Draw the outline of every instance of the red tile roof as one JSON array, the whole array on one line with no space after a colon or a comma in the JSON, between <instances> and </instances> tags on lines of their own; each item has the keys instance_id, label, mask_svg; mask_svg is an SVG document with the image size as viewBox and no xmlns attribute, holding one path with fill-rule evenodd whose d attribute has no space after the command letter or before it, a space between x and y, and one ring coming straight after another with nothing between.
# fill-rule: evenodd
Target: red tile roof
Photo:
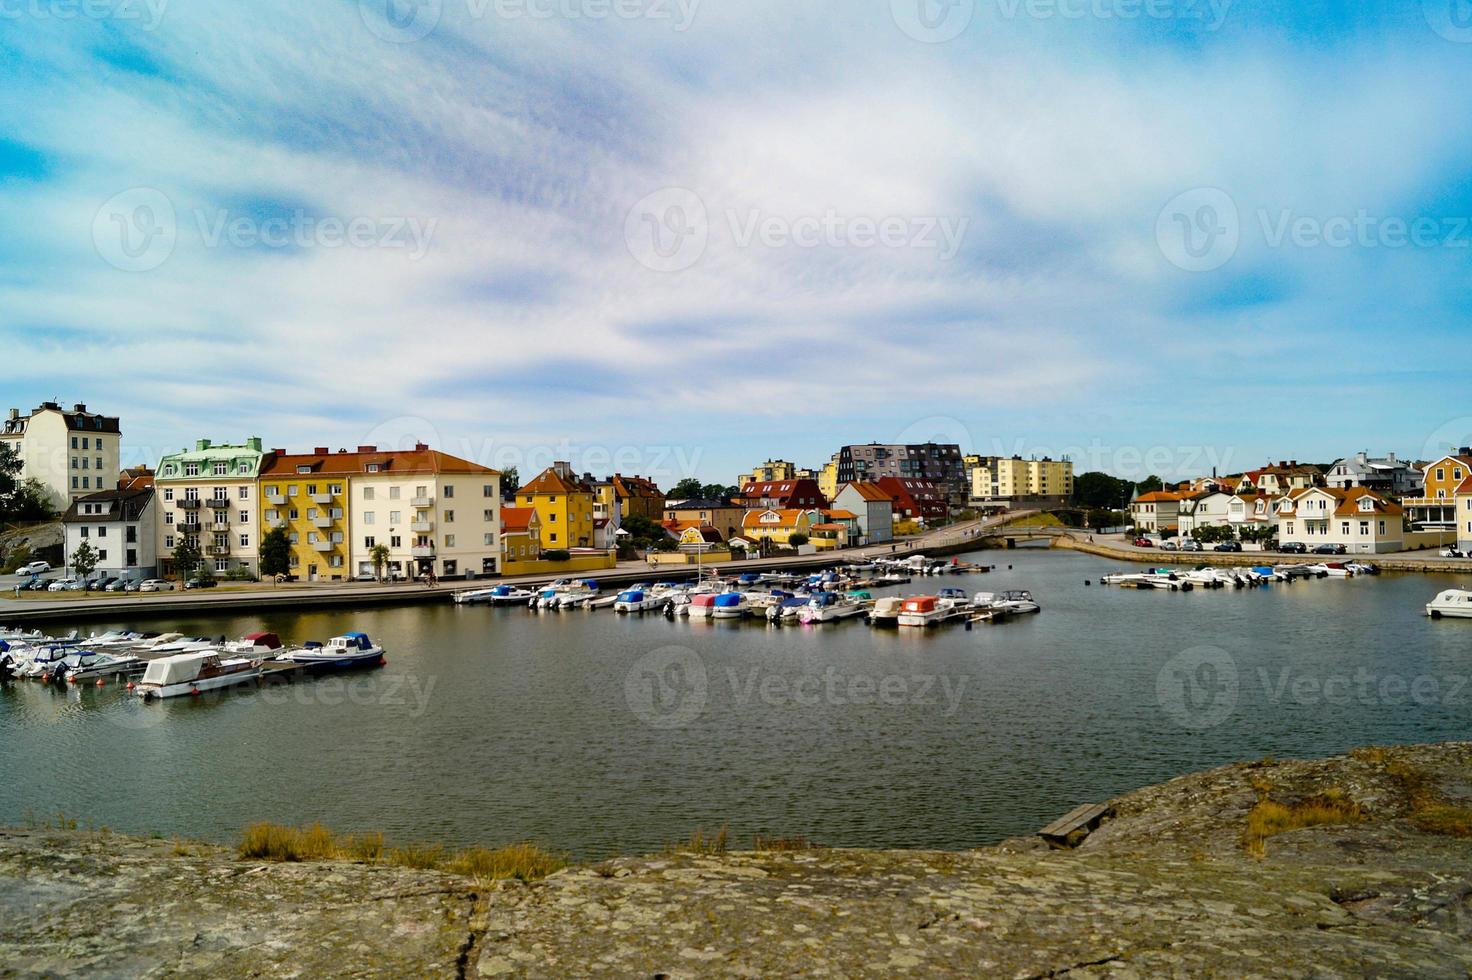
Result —
<instances>
[{"instance_id":1,"label":"red tile roof","mask_svg":"<svg viewBox=\"0 0 1472 980\"><path fill-rule=\"evenodd\" d=\"M501 512L501 521L502 533L528 533L538 514L534 508L502 507Z\"/></svg>"},{"instance_id":2,"label":"red tile roof","mask_svg":"<svg viewBox=\"0 0 1472 980\"><path fill-rule=\"evenodd\" d=\"M266 455L262 457L261 478L282 479L293 476L343 476L366 475L429 474L498 475L496 470L435 450L424 447L415 450L387 451L363 448L350 452ZM309 473L299 475L298 471L303 466L310 467ZM370 473L369 465L378 465L379 471Z\"/></svg>"}]
</instances>

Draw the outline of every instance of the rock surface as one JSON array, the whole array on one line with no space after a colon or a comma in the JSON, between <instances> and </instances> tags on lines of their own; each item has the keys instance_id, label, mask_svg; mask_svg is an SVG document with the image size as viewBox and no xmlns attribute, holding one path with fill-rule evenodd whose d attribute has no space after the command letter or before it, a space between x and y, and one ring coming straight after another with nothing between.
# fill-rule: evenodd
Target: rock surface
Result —
<instances>
[{"instance_id":1,"label":"rock surface","mask_svg":"<svg viewBox=\"0 0 1472 980\"><path fill-rule=\"evenodd\" d=\"M1472 839L1420 829L1418 806L1472 807L1472 743L1364 751L1330 760L1238 765L1140 790L1113 801L1116 815L1071 852L1026 839L966 853L813 849L716 855L672 854L566 870L538 883L477 882L436 872L344 863L265 864L217 847L46 829L0 831L0 976L604 976L929 975L1044 976L1273 975L1467 977L1472 971ZM1265 857L1252 857L1243 846L1247 814L1263 796L1288 805L1326 793L1341 794L1364 809L1363 822L1296 829L1267 839Z\"/></svg>"}]
</instances>

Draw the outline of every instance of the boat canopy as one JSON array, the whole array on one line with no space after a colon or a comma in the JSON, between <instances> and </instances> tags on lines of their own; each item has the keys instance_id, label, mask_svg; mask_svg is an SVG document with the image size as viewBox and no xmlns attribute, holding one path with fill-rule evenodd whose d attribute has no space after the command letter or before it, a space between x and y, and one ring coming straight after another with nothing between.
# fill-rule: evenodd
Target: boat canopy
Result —
<instances>
[{"instance_id":1,"label":"boat canopy","mask_svg":"<svg viewBox=\"0 0 1472 980\"><path fill-rule=\"evenodd\" d=\"M691 601L692 605L700 607L710 606L714 606L718 597L714 594L707 593L693 596Z\"/></svg>"},{"instance_id":2,"label":"boat canopy","mask_svg":"<svg viewBox=\"0 0 1472 980\"><path fill-rule=\"evenodd\" d=\"M502 585L494 587L489 594L494 597L501 597L510 595L513 591L511 586L507 585Z\"/></svg>"},{"instance_id":3,"label":"boat canopy","mask_svg":"<svg viewBox=\"0 0 1472 980\"><path fill-rule=\"evenodd\" d=\"M920 596L906 599L903 604L903 609L907 612L930 612L935 610L937 605L937 598L932 596Z\"/></svg>"},{"instance_id":4,"label":"boat canopy","mask_svg":"<svg viewBox=\"0 0 1472 980\"><path fill-rule=\"evenodd\" d=\"M247 634L243 637L244 641L254 646L261 647L272 650L281 648L283 645L277 634L270 632L257 632Z\"/></svg>"},{"instance_id":5,"label":"boat canopy","mask_svg":"<svg viewBox=\"0 0 1472 980\"><path fill-rule=\"evenodd\" d=\"M727 593L716 596L714 605L719 608L733 608L741 606L745 601L745 596L740 593Z\"/></svg>"},{"instance_id":6,"label":"boat canopy","mask_svg":"<svg viewBox=\"0 0 1472 980\"><path fill-rule=\"evenodd\" d=\"M142 682L145 685L155 685L162 686L189 682L197 678L201 670L215 655L207 652L180 654L162 658L151 662L146 669Z\"/></svg>"},{"instance_id":7,"label":"boat canopy","mask_svg":"<svg viewBox=\"0 0 1472 980\"><path fill-rule=\"evenodd\" d=\"M342 640L346 646L364 650L371 649L372 645L367 634L360 632L350 632L335 638L337 640Z\"/></svg>"},{"instance_id":8,"label":"boat canopy","mask_svg":"<svg viewBox=\"0 0 1472 980\"><path fill-rule=\"evenodd\" d=\"M624 591L618 597L618 601L625 602L639 602L644 600L645 596L643 591L638 589Z\"/></svg>"}]
</instances>

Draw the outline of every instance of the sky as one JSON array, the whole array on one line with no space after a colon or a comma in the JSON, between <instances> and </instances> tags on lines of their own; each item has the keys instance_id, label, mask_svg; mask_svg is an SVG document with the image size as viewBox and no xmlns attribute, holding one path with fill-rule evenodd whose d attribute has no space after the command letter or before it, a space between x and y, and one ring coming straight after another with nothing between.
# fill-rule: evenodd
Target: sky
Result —
<instances>
[{"instance_id":1,"label":"sky","mask_svg":"<svg viewBox=\"0 0 1472 980\"><path fill-rule=\"evenodd\" d=\"M122 416L126 462L150 462L201 437L287 448L431 445L527 476L558 458L582 469L725 482L771 456L818 467L843 443L946 441L983 454L1071 455L1078 469L1184 477L1290 459L1325 462L1362 450L1425 457L1472 441L1472 265L1472 2L1170 0L257 0L0 0L0 401L25 410L52 398Z\"/></svg>"}]
</instances>

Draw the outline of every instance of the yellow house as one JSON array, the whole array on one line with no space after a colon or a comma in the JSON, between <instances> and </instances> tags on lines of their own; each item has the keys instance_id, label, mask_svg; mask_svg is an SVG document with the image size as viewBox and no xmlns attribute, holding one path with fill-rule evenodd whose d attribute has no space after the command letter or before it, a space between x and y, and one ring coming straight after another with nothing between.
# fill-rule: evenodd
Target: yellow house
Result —
<instances>
[{"instance_id":1,"label":"yellow house","mask_svg":"<svg viewBox=\"0 0 1472 980\"><path fill-rule=\"evenodd\" d=\"M1417 529L1445 530L1454 528L1458 524L1455 498L1463 482L1472 476L1472 450L1464 449L1456 454L1450 454L1427 464L1423 470L1423 482L1421 494L1404 498L1402 502L1408 522Z\"/></svg>"},{"instance_id":2,"label":"yellow house","mask_svg":"<svg viewBox=\"0 0 1472 980\"><path fill-rule=\"evenodd\" d=\"M829 500L833 500L839 492L838 467L838 456L836 455L817 472L816 480L824 497Z\"/></svg>"},{"instance_id":3,"label":"yellow house","mask_svg":"<svg viewBox=\"0 0 1472 980\"><path fill-rule=\"evenodd\" d=\"M800 534L810 537L811 521L811 512L799 509L769 510L750 510L743 519L742 538L753 541L769 541L775 544L787 545L793 535Z\"/></svg>"},{"instance_id":4,"label":"yellow house","mask_svg":"<svg viewBox=\"0 0 1472 980\"><path fill-rule=\"evenodd\" d=\"M513 563L541 560L540 522L537 512L534 508L518 507L502 507L501 512L501 525L503 568Z\"/></svg>"},{"instance_id":5,"label":"yellow house","mask_svg":"<svg viewBox=\"0 0 1472 980\"><path fill-rule=\"evenodd\" d=\"M269 459L260 472L262 519L266 531L284 527L292 543L290 563L291 573L307 581L342 579L350 577L349 500L346 491L349 480L358 471L356 454L336 456L324 448L310 454L277 455Z\"/></svg>"},{"instance_id":6,"label":"yellow house","mask_svg":"<svg viewBox=\"0 0 1472 980\"><path fill-rule=\"evenodd\" d=\"M593 488L576 477L568 463L557 462L518 490L515 497L518 507L535 509L541 528L541 545L544 550L559 550L575 548L590 548L594 546L595 510L597 495Z\"/></svg>"},{"instance_id":7,"label":"yellow house","mask_svg":"<svg viewBox=\"0 0 1472 980\"><path fill-rule=\"evenodd\" d=\"M744 486L750 483L778 482L791 481L797 479L798 468L793 463L783 460L769 460L749 472L741 474L737 481L737 486Z\"/></svg>"}]
</instances>

